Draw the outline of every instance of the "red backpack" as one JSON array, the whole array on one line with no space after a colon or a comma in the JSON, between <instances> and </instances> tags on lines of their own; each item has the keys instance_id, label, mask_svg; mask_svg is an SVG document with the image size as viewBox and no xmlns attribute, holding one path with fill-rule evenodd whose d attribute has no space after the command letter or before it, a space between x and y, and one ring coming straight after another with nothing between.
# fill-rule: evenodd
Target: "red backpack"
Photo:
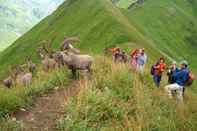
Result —
<instances>
[{"instance_id":1,"label":"red backpack","mask_svg":"<svg viewBox=\"0 0 197 131\"><path fill-rule=\"evenodd\" d=\"M195 79L195 75L190 71L189 70L188 77L188 78L186 82L186 86L191 86L193 83Z\"/></svg>"}]
</instances>

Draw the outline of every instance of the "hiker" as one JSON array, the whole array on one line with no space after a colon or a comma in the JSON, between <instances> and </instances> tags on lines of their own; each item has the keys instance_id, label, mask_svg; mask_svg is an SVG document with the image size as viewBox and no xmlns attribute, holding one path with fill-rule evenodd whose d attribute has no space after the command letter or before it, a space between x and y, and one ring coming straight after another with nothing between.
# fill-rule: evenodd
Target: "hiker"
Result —
<instances>
[{"instance_id":1,"label":"hiker","mask_svg":"<svg viewBox=\"0 0 197 131\"><path fill-rule=\"evenodd\" d=\"M119 54L120 54L121 51L119 47L115 47L111 49L111 51L113 55L113 60L115 63L117 59Z\"/></svg>"},{"instance_id":2,"label":"hiker","mask_svg":"<svg viewBox=\"0 0 197 131\"><path fill-rule=\"evenodd\" d=\"M145 49L143 48L144 49L140 49L137 55L136 61L137 65L137 69L136 67L137 71L141 71L139 72L143 73L144 69L147 59L147 55L145 53Z\"/></svg>"},{"instance_id":3,"label":"hiker","mask_svg":"<svg viewBox=\"0 0 197 131\"><path fill-rule=\"evenodd\" d=\"M124 52L121 53L123 62L126 63L128 62L128 54L127 56L126 52L122 51Z\"/></svg>"},{"instance_id":4,"label":"hiker","mask_svg":"<svg viewBox=\"0 0 197 131\"><path fill-rule=\"evenodd\" d=\"M131 58L131 63L130 63L132 68L135 70L136 70L137 66L137 56L139 52L139 49L134 49L133 52L132 50L130 54Z\"/></svg>"},{"instance_id":5,"label":"hiker","mask_svg":"<svg viewBox=\"0 0 197 131\"><path fill-rule=\"evenodd\" d=\"M183 99L184 87L186 84L189 77L188 62L184 60L180 63L180 70L173 74L174 79L175 77L175 82L174 84L170 84L165 87L165 89L168 94L171 99L172 97L173 90L174 92L175 90L178 94L178 98L181 102Z\"/></svg>"},{"instance_id":6,"label":"hiker","mask_svg":"<svg viewBox=\"0 0 197 131\"><path fill-rule=\"evenodd\" d=\"M168 79L168 84L172 84L175 83L175 78L173 76L174 73L178 72L178 70L176 61L173 61L171 66L169 68L167 73Z\"/></svg>"},{"instance_id":7,"label":"hiker","mask_svg":"<svg viewBox=\"0 0 197 131\"><path fill-rule=\"evenodd\" d=\"M161 78L162 80L162 75L166 68L165 60L162 56L157 63L153 66L152 65L151 74L153 75L153 79L156 86L159 87L160 86Z\"/></svg>"}]
</instances>

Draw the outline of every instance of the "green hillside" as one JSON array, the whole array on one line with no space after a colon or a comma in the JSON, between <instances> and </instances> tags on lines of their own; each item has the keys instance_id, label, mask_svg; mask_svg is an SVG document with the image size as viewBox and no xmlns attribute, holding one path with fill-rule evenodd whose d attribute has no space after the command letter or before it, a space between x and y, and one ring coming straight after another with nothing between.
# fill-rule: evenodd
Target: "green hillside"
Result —
<instances>
[{"instance_id":1,"label":"green hillside","mask_svg":"<svg viewBox=\"0 0 197 131\"><path fill-rule=\"evenodd\" d=\"M132 9L125 12L124 14L128 16L129 20L143 35L152 40L154 44L157 48L158 49L164 52L169 56L176 59L180 60L184 58L188 60L193 67L197 67L197 59L194 58L197 56L196 48L197 50L197 42L196 44L197 36L196 32L197 30L197 24L195 15L196 13L194 8L196 8L197 4L195 3L191 3L191 1L186 1L172 0L158 1L150 0L144 3L146 4L141 8L137 8L133 10Z\"/></svg>"},{"instance_id":2,"label":"green hillside","mask_svg":"<svg viewBox=\"0 0 197 131\"><path fill-rule=\"evenodd\" d=\"M121 10L114 6L111 2L104 0L99 1L95 0L88 2L85 0L73 0L65 2L54 14L48 17L19 39L9 48L2 53L0 57L0 69L3 69L10 64L21 63L26 55L32 55L35 60L37 60L36 49L39 45L40 41L52 38L55 40L53 46L57 48L65 36L79 36L81 40L78 45L80 48L90 52L94 52L98 53L103 51L104 48L116 44L122 44L130 42L129 47L142 46L147 47L149 56L155 57L155 54L158 53L179 59L186 58L192 63L193 67L197 65L197 61L193 58L197 55L195 51L196 47L196 43L189 42L186 38L187 37L193 36L192 31L197 29L196 27L195 10L195 4L190 3L193 1L186 1L182 2L177 0L153 1L154 0L145 1L145 4L136 8L128 10ZM1 74L4 74L6 70L0 70Z\"/></svg>"},{"instance_id":3,"label":"green hillside","mask_svg":"<svg viewBox=\"0 0 197 131\"><path fill-rule=\"evenodd\" d=\"M58 47L58 46L62 41L65 36L79 36L81 40L79 44L79 48L92 52L101 52L105 48L112 45L117 44L121 44L126 42L131 42L135 44L147 45L147 48L150 48L147 40L137 31L135 27L131 25L125 16L121 13L119 9L114 7L111 2L103 0L100 1L96 0L89 2L86 0L79 1L77 0L65 2L54 14L48 17L27 33L19 39L9 48L2 53L0 57L0 63L1 61L0 69L3 69L9 65L22 62L26 55L33 55L33 58L38 61L36 53L36 49L39 45L40 41L47 40L51 38L55 38L54 43L54 47ZM1 70L2 74L6 70ZM7 59L9 56L9 60Z\"/></svg>"},{"instance_id":4,"label":"green hillside","mask_svg":"<svg viewBox=\"0 0 197 131\"><path fill-rule=\"evenodd\" d=\"M186 89L185 101L183 106L176 101L170 100L164 93L163 88L158 89L154 87L151 76L149 72L151 65L161 56L168 58L168 62L173 59L179 60L186 59L189 61L192 70L197 74L197 51L197 9L197 2L194 0L145 0L143 4L137 3L134 7L127 9L131 3L126 3L122 0L118 1L114 0L115 5L109 0L67 0L53 13L21 37L12 45L0 54L0 79L3 79L7 74L7 70L10 65L23 63L26 56L30 56L39 64L40 60L35 50L40 46L43 40L53 40L53 48L58 49L65 36L78 36L81 40L75 45L83 52L95 56L95 62L93 68L92 78L84 81L82 79L79 86L82 87L77 95L69 101L65 110L65 115L58 123L58 129L63 130L87 130L85 129L94 130L123 130L127 129L138 130L190 130L195 131L197 127L196 118L197 111L196 106L197 94L196 83L190 88ZM31 96L35 95L58 86L63 87L68 85L68 76L67 69L61 69L48 74L40 72L37 74L38 78L34 78L34 82L30 88L25 89L19 87L9 90L0 87L2 93L0 101L0 116L19 107L28 106L32 101ZM110 59L101 57L105 48L109 47L118 45L128 52L134 48L144 47L148 55L148 64L143 75L131 71L127 65L119 64L114 64ZM120 8L116 2L122 3L125 8ZM167 83L163 79L161 86L164 87Z\"/></svg>"}]
</instances>

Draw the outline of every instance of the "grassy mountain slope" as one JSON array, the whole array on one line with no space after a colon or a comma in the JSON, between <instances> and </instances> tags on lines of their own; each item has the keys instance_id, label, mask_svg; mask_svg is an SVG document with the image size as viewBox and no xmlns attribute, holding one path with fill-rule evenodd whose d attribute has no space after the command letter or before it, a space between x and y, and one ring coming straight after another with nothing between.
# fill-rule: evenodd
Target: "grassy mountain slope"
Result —
<instances>
[{"instance_id":1,"label":"grassy mountain slope","mask_svg":"<svg viewBox=\"0 0 197 131\"><path fill-rule=\"evenodd\" d=\"M57 125L58 129L62 131L69 130L82 130L94 131L98 130L103 131L134 131L143 130L148 131L152 130L157 131L185 131L189 130L191 131L195 131L197 127L196 116L197 111L196 107L197 103L197 98L196 94L191 91L187 89L184 99L184 106L179 102L175 100L169 99L166 92L161 88L159 89L155 87L151 80L152 79L148 72L145 72L143 76L136 73L130 71L127 65L114 63L108 59L103 60L103 57L98 56L100 57L96 57L96 61L94 66L94 70L92 79L84 80L80 80L80 89L78 94L67 102L65 108L65 113L64 117L59 120ZM162 84L162 88L166 83L166 82Z\"/></svg>"},{"instance_id":2,"label":"grassy mountain slope","mask_svg":"<svg viewBox=\"0 0 197 131\"><path fill-rule=\"evenodd\" d=\"M128 51L130 48L139 47L145 47L148 53L151 58L148 60L152 60L158 57L158 53L167 56L170 58L182 59L187 58L194 68L197 64L195 57L197 55L195 51L196 47L196 43L195 31L197 30L195 12L195 3L192 4L191 1L186 1L182 2L177 0L153 1L154 0L147 1L141 6L130 9L130 10L120 9L114 6L111 2L104 0L95 0L91 1L83 0L69 0L61 5L57 11L48 17L19 39L15 43L2 53L0 55L0 72L2 78L6 73L7 67L11 64L15 64L22 63L26 56L32 56L35 61L39 61L36 50L40 45L42 40L54 39L53 46L57 49L65 36L79 36L81 40L78 45L82 50L85 50L90 53L98 53L102 52L104 48L117 44L119 44Z\"/></svg>"},{"instance_id":3,"label":"grassy mountain slope","mask_svg":"<svg viewBox=\"0 0 197 131\"><path fill-rule=\"evenodd\" d=\"M197 5L197 4L191 4L189 0L188 1L170 0L160 1L148 0L150 1L145 1L145 5L142 7L138 7L134 9L129 10L125 12L129 19L136 28L145 36L149 38L154 41L155 46L160 50L161 50L168 54L169 56L177 59L180 60L184 58L188 60L193 67L197 67L197 59L194 58L197 56L196 48L197 50L196 38L196 34L197 26L194 9ZM189 38L190 40L187 39Z\"/></svg>"},{"instance_id":4,"label":"grassy mountain slope","mask_svg":"<svg viewBox=\"0 0 197 131\"><path fill-rule=\"evenodd\" d=\"M195 13L195 2L193 5L191 1L186 1L182 2L177 0L153 1L155 0L145 1L145 5L127 10L121 10L115 7L111 2L104 0L99 1L97 0L90 1L84 0L75 0L66 2L54 13L48 17L19 39L9 48L0 55L0 63L1 61L0 69L5 69L8 65L22 62L26 56L31 55L33 56L34 60L38 61L36 53L36 49L42 40L54 39L54 47L58 48L58 47L65 36L79 36L81 40L79 43L78 47L87 51L96 53L101 52L105 48L115 44L121 44L125 47L135 47L140 46L146 47L150 56L155 57L158 52L164 55L178 59L187 58L192 65L196 66L197 62L195 58L196 54L195 49L197 48L195 44L191 44L191 42L187 41L187 37L193 38L191 32L197 29ZM1 70L0 72L4 74L6 70Z\"/></svg>"},{"instance_id":5,"label":"grassy mountain slope","mask_svg":"<svg viewBox=\"0 0 197 131\"><path fill-rule=\"evenodd\" d=\"M10 64L22 63L26 56L30 55L36 62L40 61L36 53L36 48L41 45L40 41L53 39L53 47L57 49L65 36L78 36L81 40L77 45L82 51L94 55L98 53L102 53L104 48L117 44L128 51L132 48L141 47L145 47L149 58L148 64L153 64L162 54L168 58L174 58L178 59L187 58L192 65L194 71L197 63L194 57L197 56L195 51L196 47L195 43L196 19L195 1L191 4L192 0L188 1L170 0L160 1L148 0L142 5L137 5L129 10L116 8L109 0L69 0L61 5L57 11L48 17L19 39L10 47L0 54L0 79L4 78L6 71ZM96 130L100 129L107 130L125 130L125 128L133 130L196 130L197 125L196 122L196 102L197 96L189 87L186 91L185 103L183 107L175 101L169 99L164 93L163 88L157 89L155 88L149 73L149 66L143 76L130 71L126 65L113 64L110 60L106 59L103 62L103 57L95 59L94 71L92 79L86 81L80 85L82 87L78 95L71 100L68 104L65 113L65 117L60 120L58 125L60 130L70 130L74 129L79 130ZM8 90L9 94L6 91L2 97L3 109L11 110L16 108L15 105L20 106L24 104L23 98L27 99L32 88L28 88L29 91L24 95L23 88L19 88L21 91L16 88L12 90ZM57 74L58 77L52 75L52 80L43 84L39 88L40 83L35 84L36 91L33 91L33 94L38 92L48 84L47 88L51 88L60 84L65 81L63 77L67 78L66 74L60 71L61 75ZM162 87L166 85L166 80L162 80ZM39 77L45 79L45 76L41 75ZM5 92L3 88L1 92ZM17 100L14 99L17 95Z\"/></svg>"},{"instance_id":6,"label":"grassy mountain slope","mask_svg":"<svg viewBox=\"0 0 197 131\"><path fill-rule=\"evenodd\" d=\"M104 48L116 44L121 44L126 42L132 42L134 46L138 44L139 46L146 45L147 49L151 52L151 48L148 43L149 43L144 36L139 33L134 26L131 25L125 16L121 13L119 9L114 7L110 2L103 0L95 0L91 1L83 0L74 0L65 2L53 15L48 17L19 39L11 46L0 55L0 63L1 61L0 69L5 69L9 65L23 62L24 58L29 55L33 56L34 60L38 61L37 57L36 50L42 40L54 39L54 47L58 47L62 41L65 36L79 36L81 40L79 44L80 48L90 52L102 52ZM4 73L5 70L1 70L1 74Z\"/></svg>"}]
</instances>

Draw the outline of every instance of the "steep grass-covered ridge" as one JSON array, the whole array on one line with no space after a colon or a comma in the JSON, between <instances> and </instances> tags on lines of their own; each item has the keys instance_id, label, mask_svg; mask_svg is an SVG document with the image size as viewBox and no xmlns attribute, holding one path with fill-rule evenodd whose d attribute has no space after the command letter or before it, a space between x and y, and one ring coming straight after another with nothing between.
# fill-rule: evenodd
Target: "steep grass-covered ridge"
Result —
<instances>
[{"instance_id":1,"label":"steep grass-covered ridge","mask_svg":"<svg viewBox=\"0 0 197 131\"><path fill-rule=\"evenodd\" d=\"M178 60L185 59L189 61L191 69L196 73L197 62L195 58L197 56L196 51L196 33L197 29L196 24L196 2L193 0L165 0L161 1L149 0L145 0L143 4L138 4L130 9L121 9L114 5L108 0L68 0L60 6L58 10L34 27L34 28L19 39L11 46L6 50L0 54L0 80L6 76L9 65L23 63L26 56L32 56L33 60L40 64L40 60L36 53L36 49L41 45L41 41L46 40L53 40L53 48L58 49L65 36L77 36L81 39L76 45L83 52L94 55L103 53L104 49L117 44L127 51L139 47L145 47L148 57L148 64L145 72L143 76L130 71L128 65L114 64L105 57L96 58L94 67L93 78L84 82L82 81L80 93L76 97L69 101L68 106L65 110L65 117L59 121L58 126L59 130L68 130L72 129L81 130L87 129L91 130L100 129L107 130L116 129L147 130L151 129L156 130L194 130L197 128L196 119L196 94L192 92L195 88L196 84L186 90L186 94L184 107L180 106L176 101L171 100L165 95L163 90L155 89L149 71L150 66L162 55L170 60L174 59ZM24 90L20 90L16 89L7 91L2 90L3 94L2 99L3 106L2 115L17 107L24 106L25 101L20 99L28 100L28 96L34 88L38 90L33 90L33 94L41 91L48 83L48 77L42 81L37 83L35 79L35 84L30 89ZM48 88L53 88L54 85L67 83L63 77L67 77L66 73L59 71L57 77L49 73L51 77ZM164 80L161 87L166 84ZM6 104L11 102L11 105ZM46 81L46 83L39 84Z\"/></svg>"},{"instance_id":2,"label":"steep grass-covered ridge","mask_svg":"<svg viewBox=\"0 0 197 131\"><path fill-rule=\"evenodd\" d=\"M192 3L192 0L183 1L175 0L155 1L153 0L145 1L143 5L138 5L130 10L120 9L107 0L94 0L90 1L86 0L69 0L60 6L58 10L48 17L19 39L11 46L0 55L0 74L6 74L6 67L11 64L22 63L22 62L26 56L31 55L34 60L38 61L38 57L36 54L36 48L40 45L42 40L46 40L53 39L53 46L57 49L65 36L78 36L81 40L77 46L82 49L92 53L101 53L104 48L117 44L121 45L128 50L131 48L140 47L145 47L151 59L157 57L155 56L159 53L170 58L174 58L178 59L187 58L194 68L197 62L195 58L196 54L196 44L191 42L196 40L196 39L192 32L196 31L195 2Z\"/></svg>"}]
</instances>

